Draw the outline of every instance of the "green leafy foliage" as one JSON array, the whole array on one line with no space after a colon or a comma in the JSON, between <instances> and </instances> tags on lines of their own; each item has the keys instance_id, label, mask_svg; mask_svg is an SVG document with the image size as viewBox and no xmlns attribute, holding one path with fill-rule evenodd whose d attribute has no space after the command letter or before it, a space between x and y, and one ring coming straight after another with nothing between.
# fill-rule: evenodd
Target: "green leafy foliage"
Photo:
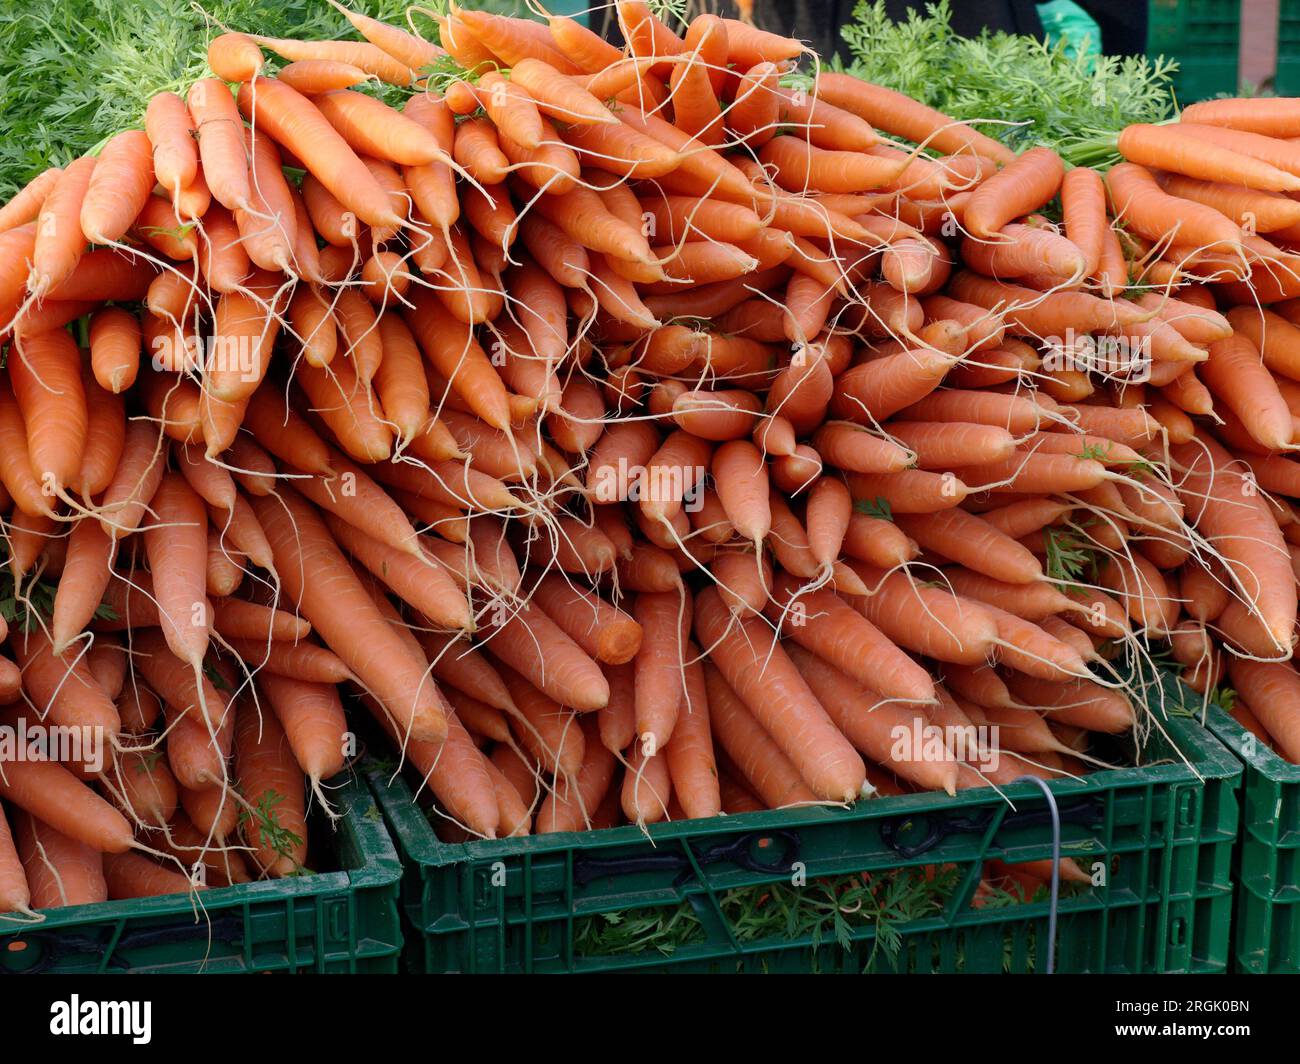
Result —
<instances>
[{"instance_id":1,"label":"green leafy foliage","mask_svg":"<svg viewBox=\"0 0 1300 1064\"><path fill-rule=\"evenodd\" d=\"M287 858L303 840L293 832L279 823L276 807L284 801L284 796L273 790L268 790L261 795L255 806L240 808L239 822L246 838L250 838L250 827L255 834L257 845L266 847Z\"/></svg>"},{"instance_id":2,"label":"green leafy foliage","mask_svg":"<svg viewBox=\"0 0 1300 1064\"><path fill-rule=\"evenodd\" d=\"M854 874L821 878L796 887L785 882L723 891L718 900L738 942L747 943L776 938L787 940L807 937L815 947L833 941L847 951L854 947L853 930L870 925L875 931L866 965L870 970L879 955L894 963L899 955L903 939L902 930L908 923L940 913L958 886L959 870L953 867L930 879L913 869L902 868L879 874ZM602 956L656 951L666 956L685 946L703 942L706 934L690 902L675 906L638 909L595 915L575 924L574 949L579 956Z\"/></svg>"},{"instance_id":3,"label":"green leafy foliage","mask_svg":"<svg viewBox=\"0 0 1300 1064\"><path fill-rule=\"evenodd\" d=\"M14 630L30 631L49 624L52 617L56 585L42 580L24 582L20 587L16 585L8 568L8 558L0 555L0 616ZM109 606L102 603L95 611L94 618L102 620L116 620L116 612Z\"/></svg>"},{"instance_id":4,"label":"green leafy foliage","mask_svg":"<svg viewBox=\"0 0 1300 1064\"><path fill-rule=\"evenodd\" d=\"M1044 544L1046 552L1046 574L1062 590L1068 590L1082 582L1096 583L1098 560L1097 552L1077 530L1068 526L1061 528L1050 527L1044 530Z\"/></svg>"},{"instance_id":5,"label":"green leafy foliage","mask_svg":"<svg viewBox=\"0 0 1300 1064\"><path fill-rule=\"evenodd\" d=\"M868 500L863 499L855 500L853 506L854 511L862 515L893 522L892 509L887 499L883 497L878 497Z\"/></svg>"},{"instance_id":6,"label":"green leafy foliage","mask_svg":"<svg viewBox=\"0 0 1300 1064\"><path fill-rule=\"evenodd\" d=\"M112 135L128 128L141 128L147 100L160 91L184 92L194 80L208 75L206 49L209 39L226 30L311 39L360 39L342 15L324 0L211 0L203 4L186 0L46 0L41 3L0 3L0 198L1 202L49 165L64 165L79 155L96 150ZM406 0L350 0L354 10L406 27ZM515 14L524 13L523 0L476 0L475 7ZM434 38L437 29L429 17L416 14L415 26L425 37Z\"/></svg>"},{"instance_id":7,"label":"green leafy foliage","mask_svg":"<svg viewBox=\"0 0 1300 1064\"><path fill-rule=\"evenodd\" d=\"M1029 36L986 32L975 38L964 38L952 30L950 0L927 4L924 16L914 9L904 22L891 21L881 0L859 0L850 23L841 31L853 59L846 69L869 81L903 92L959 120L996 118L998 122L979 122L978 129L1018 149L1042 143L1063 152L1087 143L1099 163L1119 130L1132 122L1161 122L1173 112L1170 76L1177 65L1162 58L1071 55L1063 40L1052 46Z\"/></svg>"}]
</instances>

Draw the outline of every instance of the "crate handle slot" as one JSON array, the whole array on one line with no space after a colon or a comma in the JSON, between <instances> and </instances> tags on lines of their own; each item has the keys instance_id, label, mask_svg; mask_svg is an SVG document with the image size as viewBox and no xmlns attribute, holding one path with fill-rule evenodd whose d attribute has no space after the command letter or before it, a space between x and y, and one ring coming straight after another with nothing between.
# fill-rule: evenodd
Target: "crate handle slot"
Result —
<instances>
[{"instance_id":1,"label":"crate handle slot","mask_svg":"<svg viewBox=\"0 0 1300 1064\"><path fill-rule=\"evenodd\" d=\"M109 944L95 937L59 929L29 932L22 936L29 949L36 945L41 949L41 958L35 965L19 970L22 974L42 972L65 956L99 954L111 946L112 954L106 959L110 968L129 970L131 966L117 955L126 950L209 937L212 942L229 945L238 942L242 935L241 921L236 917L225 916L206 922L175 927L143 929L125 934ZM0 974L17 974L1 966Z\"/></svg>"},{"instance_id":2,"label":"crate handle slot","mask_svg":"<svg viewBox=\"0 0 1300 1064\"><path fill-rule=\"evenodd\" d=\"M749 832L728 842L690 851L701 866L727 862L755 872L782 873L789 871L797 861L800 853L800 840L797 834L787 831ZM617 858L600 858L582 857L574 862L574 879L582 887L600 878L663 870L680 870L681 874L673 882L679 886L691 878L692 867L690 858L684 854L665 852L651 855L640 855ZM771 850L774 859L767 861L756 859L753 852L765 853L775 842L781 846Z\"/></svg>"},{"instance_id":3,"label":"crate handle slot","mask_svg":"<svg viewBox=\"0 0 1300 1064\"><path fill-rule=\"evenodd\" d=\"M882 821L880 828L882 841L902 857L910 859L927 853L950 835L983 833L1001 811L1000 807L992 807L972 815L924 813L895 817ZM1104 805L1100 798L1088 798L1060 807L1060 822L1084 825L1094 825L1101 821ZM1025 810L1008 813L1004 816L998 829L1028 827L1052 823L1051 810L1045 806L1039 809ZM923 832L919 842L909 843L903 841L904 833L910 835L919 827Z\"/></svg>"}]
</instances>

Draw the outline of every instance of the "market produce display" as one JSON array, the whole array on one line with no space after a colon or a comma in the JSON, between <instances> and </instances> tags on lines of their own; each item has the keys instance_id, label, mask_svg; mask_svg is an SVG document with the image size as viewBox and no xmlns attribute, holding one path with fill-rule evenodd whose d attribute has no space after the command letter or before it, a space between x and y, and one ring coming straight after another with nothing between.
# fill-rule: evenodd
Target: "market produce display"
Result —
<instances>
[{"instance_id":1,"label":"market produce display","mask_svg":"<svg viewBox=\"0 0 1300 1064\"><path fill-rule=\"evenodd\" d=\"M800 43L712 14L672 27L640 2L618 2L622 50L565 16L535 21L452 7L435 42L350 11L359 40L302 40L223 32L210 42L211 77L151 98L139 128L115 134L99 153L41 173L0 210L0 470L8 568L0 721L89 729L106 744L104 762L6 760L0 778L0 908L23 910L296 873L307 864L305 814L358 749L352 728L376 727L428 786L447 837L483 838L603 827L1083 774L1104 766L1095 738L1161 728L1161 706L1134 673L1172 665L1206 698L1232 684L1237 718L1291 759L1300 759L1293 669L1300 475L1292 457L1300 399L1300 119L1300 100L1217 100L1079 147L1075 161L1117 152L1125 160L1102 172L1028 143L1022 151L899 93L811 63Z\"/></svg>"}]
</instances>

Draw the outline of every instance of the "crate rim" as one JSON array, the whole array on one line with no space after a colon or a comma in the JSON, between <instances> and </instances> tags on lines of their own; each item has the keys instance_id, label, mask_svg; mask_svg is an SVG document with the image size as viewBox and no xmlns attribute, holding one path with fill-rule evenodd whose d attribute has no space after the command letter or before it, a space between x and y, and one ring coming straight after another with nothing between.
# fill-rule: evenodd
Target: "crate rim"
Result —
<instances>
[{"instance_id":1,"label":"crate rim","mask_svg":"<svg viewBox=\"0 0 1300 1064\"><path fill-rule=\"evenodd\" d=\"M1247 750L1247 740L1250 733L1226 711L1216 704L1211 704L1206 719L1207 728L1239 759L1250 766L1266 774L1270 779L1284 783L1300 783L1300 764L1291 763L1258 741L1250 745L1251 749Z\"/></svg>"},{"instance_id":2,"label":"crate rim","mask_svg":"<svg viewBox=\"0 0 1300 1064\"><path fill-rule=\"evenodd\" d=\"M395 844L384 828L378 800L359 773L351 772L336 792L340 808L356 828L359 847L367 861L357 868L231 885L203 890L204 906L198 908L188 895L164 895L156 897L114 900L38 911L45 917L37 921L21 914L15 917L0 913L0 937L55 930L70 925L157 916L172 916L188 910L200 917L249 903L293 897L322 897L333 893L346 894L350 888L377 888L399 882L404 871ZM366 817L371 806L380 812L378 819Z\"/></svg>"},{"instance_id":3,"label":"crate rim","mask_svg":"<svg viewBox=\"0 0 1300 1064\"><path fill-rule=\"evenodd\" d=\"M392 773L369 761L363 768L386 815L392 818L394 832L410 860L419 867L439 868L474 861L520 856L528 857L583 848L591 842L591 832L564 832L447 844L439 840L418 805L398 798L401 790L412 793L400 771ZM788 808L656 824L643 829L632 825L600 830L601 846L693 839L712 834L789 829L830 822L933 812L934 791L863 800L848 808L832 807ZM1222 780L1240 776L1242 766L1228 749L1218 743L1212 734L1189 717L1166 715L1163 721L1173 743L1196 767L1179 760L1093 772L1079 780L1061 779L1048 783L1057 799L1087 795L1131 783L1184 783L1202 780ZM963 790L948 798L950 810L987 801L992 786ZM1033 783L1020 783L1000 789L1009 801L1042 799L1042 791ZM402 784L400 791L389 783L393 776Z\"/></svg>"}]
</instances>

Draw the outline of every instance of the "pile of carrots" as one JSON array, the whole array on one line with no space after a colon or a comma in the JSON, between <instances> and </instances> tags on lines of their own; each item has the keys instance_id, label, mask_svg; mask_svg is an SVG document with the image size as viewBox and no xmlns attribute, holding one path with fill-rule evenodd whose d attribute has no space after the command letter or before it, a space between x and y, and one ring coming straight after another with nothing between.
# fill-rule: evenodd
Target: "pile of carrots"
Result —
<instances>
[{"instance_id":1,"label":"pile of carrots","mask_svg":"<svg viewBox=\"0 0 1300 1064\"><path fill-rule=\"evenodd\" d=\"M1199 692L1234 684L1238 713L1292 759L1300 759L1294 641L1300 476L1291 457L1300 405L1300 257L1300 100L1219 101L1187 109L1180 125L1128 128L1108 173L1068 166L1046 147L1017 155L990 137L894 92L807 63L801 44L713 14L670 28L640 2L617 3L623 49L565 17L537 23L453 7L436 43L348 12L363 41L296 41L223 33L208 53L214 77L152 99L142 124L90 156L40 175L0 210L0 482L16 613L0 668L4 724L25 716L108 736L106 765L5 762L0 785L0 907L17 910L291 873L305 864L306 811L358 749L343 704L363 706L433 793L446 837L481 838L604 827L1081 774L1105 764L1097 737L1161 727L1118 661L1171 656ZM399 109L362 90L376 81L409 94ZM1112 348L1139 354L1119 369L1095 359Z\"/></svg>"}]
</instances>

